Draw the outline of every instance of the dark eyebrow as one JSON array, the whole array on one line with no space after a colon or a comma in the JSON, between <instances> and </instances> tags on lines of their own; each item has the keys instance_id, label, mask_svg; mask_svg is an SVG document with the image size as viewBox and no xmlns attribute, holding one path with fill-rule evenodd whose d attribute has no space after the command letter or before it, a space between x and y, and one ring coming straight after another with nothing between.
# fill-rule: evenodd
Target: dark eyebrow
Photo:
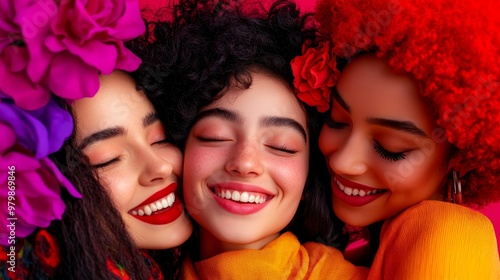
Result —
<instances>
[{"instance_id":1,"label":"dark eyebrow","mask_svg":"<svg viewBox=\"0 0 500 280\"><path fill-rule=\"evenodd\" d=\"M110 127L112 128L107 128L100 131L94 133L84 138L78 146L79 149L82 150L94 143L98 141L106 140L107 139L125 134L125 129L122 127ZM144 127L151 125L159 119L157 113L151 112L144 117L142 122Z\"/></svg>"},{"instance_id":2,"label":"dark eyebrow","mask_svg":"<svg viewBox=\"0 0 500 280\"><path fill-rule=\"evenodd\" d=\"M234 112L233 112L229 110L218 108L213 108L215 109L211 109L200 112L197 116L194 122L195 123L205 118L212 117L216 117L221 118L228 121L234 122L239 124L243 123L241 117Z\"/></svg>"},{"instance_id":3,"label":"dark eyebrow","mask_svg":"<svg viewBox=\"0 0 500 280\"><path fill-rule=\"evenodd\" d=\"M405 132L422 137L428 137L428 136L423 130L416 126L413 122L409 121L401 121L379 118L369 118L367 123L379 125L391 128Z\"/></svg>"},{"instance_id":4,"label":"dark eyebrow","mask_svg":"<svg viewBox=\"0 0 500 280\"><path fill-rule=\"evenodd\" d=\"M303 136L305 142L307 143L307 135L305 130L303 126L296 121L290 118L282 117L271 116L267 116L260 119L259 124L262 126L268 127L272 126L285 127L290 127L297 131L298 132Z\"/></svg>"},{"instance_id":5,"label":"dark eyebrow","mask_svg":"<svg viewBox=\"0 0 500 280\"><path fill-rule=\"evenodd\" d=\"M338 102L340 106L348 112L350 113L350 108L344 100L343 100L338 91L336 88L337 87L335 87L331 89L333 98Z\"/></svg>"},{"instance_id":6,"label":"dark eyebrow","mask_svg":"<svg viewBox=\"0 0 500 280\"><path fill-rule=\"evenodd\" d=\"M158 120L159 120L158 114L155 112L150 112L150 113L146 115L143 119L143 127L146 127L152 124Z\"/></svg>"},{"instance_id":7,"label":"dark eyebrow","mask_svg":"<svg viewBox=\"0 0 500 280\"><path fill-rule=\"evenodd\" d=\"M108 128L94 133L84 138L80 144L78 145L78 149L81 150L85 149L88 146L96 142L114 137L125 134L125 129L122 127L111 127L113 128Z\"/></svg>"},{"instance_id":8,"label":"dark eyebrow","mask_svg":"<svg viewBox=\"0 0 500 280\"><path fill-rule=\"evenodd\" d=\"M293 119L281 117L268 116L263 118L259 122L260 125L269 127L270 126L280 126L291 127L298 131L304 138L307 143L307 135L305 130L303 126ZM235 112L225 109L219 108L215 108L200 112L196 118L195 123L205 118L212 117L218 117L228 121L234 122L242 125L243 121L242 117Z\"/></svg>"}]
</instances>

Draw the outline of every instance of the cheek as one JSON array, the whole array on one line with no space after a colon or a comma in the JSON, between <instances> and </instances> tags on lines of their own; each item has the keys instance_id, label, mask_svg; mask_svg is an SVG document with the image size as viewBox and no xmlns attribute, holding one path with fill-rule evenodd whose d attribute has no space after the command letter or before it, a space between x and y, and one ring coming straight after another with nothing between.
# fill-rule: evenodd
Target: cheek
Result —
<instances>
[{"instance_id":1,"label":"cheek","mask_svg":"<svg viewBox=\"0 0 500 280\"><path fill-rule=\"evenodd\" d=\"M381 160L378 161L379 174L383 175L387 186L390 188L397 188L410 191L413 190L425 193L432 193L438 191L444 178L446 173L445 160L445 153L441 150L428 150L429 152L423 150L419 150L409 154L403 161L393 163Z\"/></svg>"},{"instance_id":2,"label":"cheek","mask_svg":"<svg viewBox=\"0 0 500 280\"><path fill-rule=\"evenodd\" d=\"M338 149L344 136L345 131L338 130L334 130L329 128L324 125L320 133L319 138L318 144L321 151L325 156L329 154L330 154Z\"/></svg>"},{"instance_id":3,"label":"cheek","mask_svg":"<svg viewBox=\"0 0 500 280\"><path fill-rule=\"evenodd\" d=\"M292 192L301 195L304 188L307 177L309 170L309 161L308 155L302 155L299 157L293 158L293 160L289 158L277 159L271 160L268 168L270 168L270 173L276 183L285 191Z\"/></svg>"},{"instance_id":4,"label":"cheek","mask_svg":"<svg viewBox=\"0 0 500 280\"><path fill-rule=\"evenodd\" d=\"M110 198L114 205L120 213L126 212L135 205L131 205L131 202L133 199L136 188L131 182L134 182L131 178L127 176L127 172L122 174L118 172L114 172L113 174L107 174L100 176L101 183L109 195Z\"/></svg>"}]
</instances>

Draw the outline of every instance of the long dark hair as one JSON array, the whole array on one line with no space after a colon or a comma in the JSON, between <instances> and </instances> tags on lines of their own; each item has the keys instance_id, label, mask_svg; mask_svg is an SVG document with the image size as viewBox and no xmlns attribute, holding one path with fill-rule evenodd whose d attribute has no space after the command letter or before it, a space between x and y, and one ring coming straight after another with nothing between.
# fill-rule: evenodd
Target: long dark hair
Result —
<instances>
[{"instance_id":1,"label":"long dark hair","mask_svg":"<svg viewBox=\"0 0 500 280\"><path fill-rule=\"evenodd\" d=\"M283 81L293 89L293 78L290 62L295 56L300 55L303 43L307 40L314 40L316 32L310 15L301 15L294 2L284 0L276 1L267 13L262 6L247 6L227 0L185 0L175 7L173 20L169 21L152 23L152 33L145 37L142 43L136 44L143 62L136 75L139 84L150 97L163 123L167 125L166 129L169 139L182 148L199 110L222 96L232 87L247 89L252 85L252 71L262 71ZM304 198L293 220L287 228L296 234L302 242L309 241L318 241L343 248L347 241L343 233L343 223L333 215L331 204L330 183L325 161L317 146L320 123L318 113L306 107L311 144L310 170L304 193Z\"/></svg>"},{"instance_id":2,"label":"long dark hair","mask_svg":"<svg viewBox=\"0 0 500 280\"><path fill-rule=\"evenodd\" d=\"M62 172L82 195L83 199L77 199L65 193L62 194L67 207L61 221L54 222L50 228L50 232L55 235L60 247L61 261L56 278L75 279L120 279L112 273L108 267L108 262L121 266L131 279L152 279L151 269L141 252L133 242L120 215L116 210L106 190L99 182L93 168L89 164L87 157L74 145L74 136L72 136L57 153L53 154L51 158ZM176 250L165 250L169 252L158 252L153 254L164 273L165 279L174 278L181 257Z\"/></svg>"}]
</instances>

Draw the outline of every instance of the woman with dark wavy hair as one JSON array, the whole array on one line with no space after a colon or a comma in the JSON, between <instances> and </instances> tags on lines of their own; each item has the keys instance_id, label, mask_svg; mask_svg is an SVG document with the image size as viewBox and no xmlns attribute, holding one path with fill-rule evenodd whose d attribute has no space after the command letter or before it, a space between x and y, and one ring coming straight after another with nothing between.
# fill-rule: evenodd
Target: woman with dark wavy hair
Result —
<instances>
[{"instance_id":1,"label":"woman with dark wavy hair","mask_svg":"<svg viewBox=\"0 0 500 280\"><path fill-rule=\"evenodd\" d=\"M152 44L148 46L139 74L139 83L151 97L161 119L165 124L177 124L168 135L183 148L185 157L183 183L183 190L187 209L199 226L197 234L198 246L194 247L189 258L184 263L181 277L187 279L205 278L228 279L283 278L340 279L363 278L365 270L346 262L338 249L321 244L316 241L343 248L345 241L342 231L343 224L333 217L326 199L327 181L325 165L317 146L318 127L317 113L305 107L293 93L291 59L300 53L304 41L314 39L315 33L310 16L301 16L294 3L287 1L276 1L268 13L258 6L247 6L229 1L182 1L176 8L173 22L159 22L155 25Z\"/></svg>"}]
</instances>

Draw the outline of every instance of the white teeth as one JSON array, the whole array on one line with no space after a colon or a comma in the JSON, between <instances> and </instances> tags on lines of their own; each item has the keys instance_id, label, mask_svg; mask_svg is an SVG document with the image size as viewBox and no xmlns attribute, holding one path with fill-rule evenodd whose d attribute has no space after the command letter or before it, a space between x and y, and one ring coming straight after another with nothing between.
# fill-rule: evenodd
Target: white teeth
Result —
<instances>
[{"instance_id":1,"label":"white teeth","mask_svg":"<svg viewBox=\"0 0 500 280\"><path fill-rule=\"evenodd\" d=\"M233 201L239 201L240 199L240 193L236 191L233 191L231 198Z\"/></svg>"},{"instance_id":2,"label":"white teeth","mask_svg":"<svg viewBox=\"0 0 500 280\"><path fill-rule=\"evenodd\" d=\"M217 196L221 197L219 198L227 199L239 202L260 204L266 202L267 198L265 196L261 196L252 194L247 193L249 192L244 192L225 190L226 191L222 190L223 191L217 192Z\"/></svg>"},{"instance_id":3,"label":"white teeth","mask_svg":"<svg viewBox=\"0 0 500 280\"><path fill-rule=\"evenodd\" d=\"M161 201L161 204L163 208L167 208L169 206L168 202L164 197Z\"/></svg>"},{"instance_id":4,"label":"white teeth","mask_svg":"<svg viewBox=\"0 0 500 280\"><path fill-rule=\"evenodd\" d=\"M248 202L249 200L249 196L247 192L243 192L242 194L241 192L240 201L241 202Z\"/></svg>"},{"instance_id":5,"label":"white teeth","mask_svg":"<svg viewBox=\"0 0 500 280\"><path fill-rule=\"evenodd\" d=\"M338 186L346 195L353 196L359 196L361 197L372 194L372 195L378 193L382 191L383 190L375 190L366 191L358 189L347 187L343 185L335 178L336 179L334 179Z\"/></svg>"},{"instance_id":6,"label":"white teeth","mask_svg":"<svg viewBox=\"0 0 500 280\"><path fill-rule=\"evenodd\" d=\"M157 209L159 210L163 209L163 207L160 201L157 201L155 204Z\"/></svg>"},{"instance_id":7,"label":"white teeth","mask_svg":"<svg viewBox=\"0 0 500 280\"><path fill-rule=\"evenodd\" d=\"M352 188L346 187L345 186L344 193L348 195L352 195Z\"/></svg>"},{"instance_id":8,"label":"white teeth","mask_svg":"<svg viewBox=\"0 0 500 280\"><path fill-rule=\"evenodd\" d=\"M150 215L152 214L152 209L148 206L146 205L144 208L144 210L145 214L149 216Z\"/></svg>"},{"instance_id":9,"label":"white teeth","mask_svg":"<svg viewBox=\"0 0 500 280\"><path fill-rule=\"evenodd\" d=\"M175 195L174 193L170 193L170 194L150 204L144 206L136 210L132 210L130 213L133 215L137 215L142 216L147 215L147 216L151 215L155 212L169 207L172 206L175 200Z\"/></svg>"}]
</instances>

